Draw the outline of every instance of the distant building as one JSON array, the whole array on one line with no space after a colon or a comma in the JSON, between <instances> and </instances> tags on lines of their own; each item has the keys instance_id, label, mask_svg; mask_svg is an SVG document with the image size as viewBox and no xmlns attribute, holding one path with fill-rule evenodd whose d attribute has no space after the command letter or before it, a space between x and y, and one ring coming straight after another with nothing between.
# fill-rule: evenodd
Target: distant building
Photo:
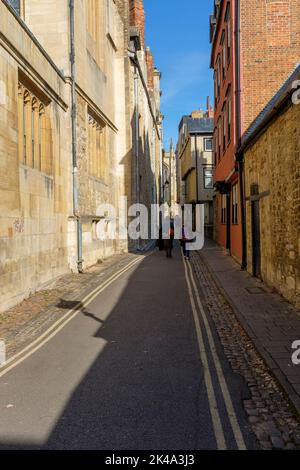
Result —
<instances>
[{"instance_id":1,"label":"distant building","mask_svg":"<svg viewBox=\"0 0 300 470\"><path fill-rule=\"evenodd\" d=\"M293 104L292 97L294 92L293 83L300 80L300 67L299 65L289 78L245 133L239 155L244 158L245 172L245 188L247 223L247 261L248 271L276 289L290 301L300 308L300 134L300 89L298 93L298 104Z\"/></svg>"},{"instance_id":2,"label":"distant building","mask_svg":"<svg viewBox=\"0 0 300 470\"><path fill-rule=\"evenodd\" d=\"M176 158L176 154L173 147L173 143L171 139L169 151L163 150L163 190L164 196L163 201L168 203L172 208L177 202L177 171Z\"/></svg>"},{"instance_id":3,"label":"distant building","mask_svg":"<svg viewBox=\"0 0 300 470\"><path fill-rule=\"evenodd\" d=\"M287 77L299 60L300 40L300 0L271 1L267 0L215 0L213 14L210 18L211 33L210 37L212 46L211 55L211 67L214 71L214 107L215 111L214 138L215 187L216 191L215 208L216 223L215 228L215 238L218 243L229 250L234 257L246 267L246 233L243 229L245 220L243 164L237 160L236 154L242 137L249 126Z\"/></svg>"},{"instance_id":4,"label":"distant building","mask_svg":"<svg viewBox=\"0 0 300 470\"><path fill-rule=\"evenodd\" d=\"M177 158L180 166L181 188L179 188L181 195L179 197L181 204L192 204L203 203L205 206L205 226L206 236L212 237L213 225L213 198L214 194L213 185L213 110L209 107L208 111L204 112L200 110L193 111L190 116L183 116L179 125L179 135L177 149Z\"/></svg>"}]
</instances>

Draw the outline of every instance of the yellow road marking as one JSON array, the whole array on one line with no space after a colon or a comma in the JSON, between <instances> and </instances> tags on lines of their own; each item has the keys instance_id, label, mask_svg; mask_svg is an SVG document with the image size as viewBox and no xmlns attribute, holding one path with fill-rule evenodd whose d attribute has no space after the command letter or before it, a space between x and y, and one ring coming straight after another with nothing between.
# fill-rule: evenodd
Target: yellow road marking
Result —
<instances>
[{"instance_id":1,"label":"yellow road marking","mask_svg":"<svg viewBox=\"0 0 300 470\"><path fill-rule=\"evenodd\" d=\"M191 306L192 308L197 336L198 344L199 348L200 356L204 370L204 377L209 405L211 415L215 438L216 438L217 446L219 450L226 450L227 448L223 429L220 417L213 385L204 341L200 323L194 299L193 295L192 288L188 275L187 264L185 260L183 260L185 270L185 274Z\"/></svg>"},{"instance_id":2,"label":"yellow road marking","mask_svg":"<svg viewBox=\"0 0 300 470\"><path fill-rule=\"evenodd\" d=\"M189 263L188 268L190 272L190 276L197 302L201 317L205 326L206 331L209 345L217 373L218 379L224 400L227 412L231 425L236 442L239 450L246 450L246 446L244 440L241 430L233 405L229 391L223 371L218 355L212 333L207 317L207 316L200 298L199 294L194 278L193 272Z\"/></svg>"},{"instance_id":3,"label":"yellow road marking","mask_svg":"<svg viewBox=\"0 0 300 470\"><path fill-rule=\"evenodd\" d=\"M70 309L66 314L49 328L40 336L18 353L10 358L0 369L0 377L4 376L4 375L29 357L43 346L68 324L82 309L86 307L102 292L110 285L114 282L127 271L140 262L145 259L148 255L137 258L109 278L102 284L96 288L83 299L79 308Z\"/></svg>"}]
</instances>

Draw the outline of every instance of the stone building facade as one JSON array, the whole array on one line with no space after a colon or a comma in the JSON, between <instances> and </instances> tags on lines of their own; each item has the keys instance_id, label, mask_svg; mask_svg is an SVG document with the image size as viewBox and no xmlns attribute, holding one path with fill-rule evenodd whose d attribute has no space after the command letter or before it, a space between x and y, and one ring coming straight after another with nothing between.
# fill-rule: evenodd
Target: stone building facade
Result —
<instances>
[{"instance_id":1,"label":"stone building facade","mask_svg":"<svg viewBox=\"0 0 300 470\"><path fill-rule=\"evenodd\" d=\"M260 278L269 285L273 287L299 308L300 304L300 126L300 92L297 102L293 103L292 96L295 92L293 88L293 83L300 79L300 66L295 71L254 122L246 133L240 153L243 155L245 167L247 230L247 265L250 273Z\"/></svg>"},{"instance_id":2,"label":"stone building facade","mask_svg":"<svg viewBox=\"0 0 300 470\"><path fill-rule=\"evenodd\" d=\"M169 150L163 150L163 202L167 202L172 209L177 203L177 168L176 153L174 150L172 139L171 140ZM171 214L174 215L174 209Z\"/></svg>"},{"instance_id":3,"label":"stone building facade","mask_svg":"<svg viewBox=\"0 0 300 470\"><path fill-rule=\"evenodd\" d=\"M67 271L68 267L68 231L69 197L71 193L70 138L70 104L67 84L64 76L23 22L5 2L0 1L0 28L1 32L0 47L0 194L0 285L1 310L11 306L43 284Z\"/></svg>"},{"instance_id":4,"label":"stone building facade","mask_svg":"<svg viewBox=\"0 0 300 470\"><path fill-rule=\"evenodd\" d=\"M127 239L104 240L98 233L99 224L108 230L114 221L109 206L119 209L120 197L128 196L128 204L135 202L137 181L139 181L139 200L148 204L158 197L160 180L161 143L160 134L160 74L154 67L143 41L143 32L138 29L145 26L138 14L143 6L141 1L50 0L46 2L35 0L0 0L0 117L1 121L0 138L0 191L1 195L0 232L0 281L1 297L0 310L4 310L69 270L80 271L115 253L128 250L131 246ZM135 52L139 57L140 71L128 51L136 37L142 45ZM135 77L138 77L137 100L135 100ZM138 156L139 173L135 170ZM134 16L131 9L138 6ZM136 102L140 112L136 116Z\"/></svg>"},{"instance_id":5,"label":"stone building facade","mask_svg":"<svg viewBox=\"0 0 300 470\"><path fill-rule=\"evenodd\" d=\"M183 183L181 188L182 194L180 199L182 204L204 204L205 223L205 235L210 238L212 237L213 225L213 196L214 194L213 185L213 113L211 107L207 111L197 110L192 112L190 116L183 116L179 125L179 135L177 149L177 157L179 160L181 179Z\"/></svg>"}]
</instances>

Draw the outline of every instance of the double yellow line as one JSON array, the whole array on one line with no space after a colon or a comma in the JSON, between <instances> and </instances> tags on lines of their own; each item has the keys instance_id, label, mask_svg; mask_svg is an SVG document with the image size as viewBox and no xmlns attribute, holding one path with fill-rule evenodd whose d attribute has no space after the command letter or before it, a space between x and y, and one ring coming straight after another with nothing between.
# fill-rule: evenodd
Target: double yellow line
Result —
<instances>
[{"instance_id":1,"label":"double yellow line","mask_svg":"<svg viewBox=\"0 0 300 470\"><path fill-rule=\"evenodd\" d=\"M192 269L189 263L183 258L186 279L190 301L193 313L201 361L204 369L204 377L213 427L218 449L223 450L227 449L223 426L221 420L212 379L212 375L209 364L207 351L205 345L203 332L201 326L200 317L204 326L208 341L209 349L216 372L228 416L236 442L237 446L239 450L246 450L246 446L244 440L241 430L232 402L221 364L218 355L215 343L205 310L201 301Z\"/></svg>"},{"instance_id":2,"label":"double yellow line","mask_svg":"<svg viewBox=\"0 0 300 470\"><path fill-rule=\"evenodd\" d=\"M129 263L110 277L90 293L76 306L72 309L68 310L65 314L40 336L26 347L6 361L5 364L0 367L0 377L3 376L30 356L52 339L55 336L81 311L85 308L102 292L125 273L137 264L144 260L147 255L140 256Z\"/></svg>"}]
</instances>

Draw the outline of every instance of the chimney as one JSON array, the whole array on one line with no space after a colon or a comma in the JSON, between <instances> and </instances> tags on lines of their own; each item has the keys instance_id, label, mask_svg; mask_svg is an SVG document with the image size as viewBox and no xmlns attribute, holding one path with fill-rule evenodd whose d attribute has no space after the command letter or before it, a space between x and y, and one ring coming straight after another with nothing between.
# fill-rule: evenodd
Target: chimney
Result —
<instances>
[{"instance_id":1,"label":"chimney","mask_svg":"<svg viewBox=\"0 0 300 470\"><path fill-rule=\"evenodd\" d=\"M136 27L139 29L141 46L144 51L145 45L145 12L143 2L143 0L130 0L130 26Z\"/></svg>"},{"instance_id":2,"label":"chimney","mask_svg":"<svg viewBox=\"0 0 300 470\"><path fill-rule=\"evenodd\" d=\"M154 61L152 53L149 47L147 47L146 52L146 56L147 72L148 88L152 90L154 89Z\"/></svg>"},{"instance_id":3,"label":"chimney","mask_svg":"<svg viewBox=\"0 0 300 470\"><path fill-rule=\"evenodd\" d=\"M207 96L207 111L206 113L208 118L214 118L214 112L213 108L210 104L210 98L211 97Z\"/></svg>"}]
</instances>

